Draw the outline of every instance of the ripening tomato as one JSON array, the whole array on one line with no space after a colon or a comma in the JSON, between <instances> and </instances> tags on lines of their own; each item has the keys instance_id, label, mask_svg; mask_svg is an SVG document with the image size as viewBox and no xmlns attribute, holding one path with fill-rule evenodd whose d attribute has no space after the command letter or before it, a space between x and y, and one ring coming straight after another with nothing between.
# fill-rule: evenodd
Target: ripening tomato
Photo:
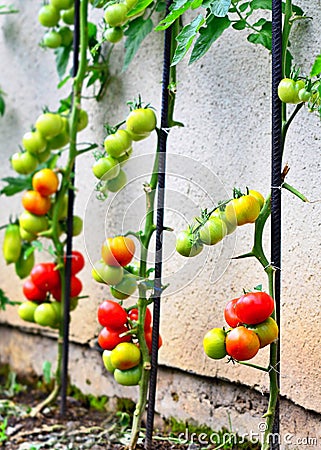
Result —
<instances>
[{"instance_id":1,"label":"ripening tomato","mask_svg":"<svg viewBox=\"0 0 321 450\"><path fill-rule=\"evenodd\" d=\"M110 300L106 300L98 306L98 321L102 326L107 327L111 330L116 330L123 329L127 322L127 314L124 308L117 302Z\"/></svg>"},{"instance_id":2,"label":"ripening tomato","mask_svg":"<svg viewBox=\"0 0 321 450\"><path fill-rule=\"evenodd\" d=\"M153 352L152 351L152 336L153 328L151 327L147 330L145 330L145 337L147 348L149 349L149 353ZM161 335L159 333L158 340L158 350L162 345L163 343Z\"/></svg>"},{"instance_id":3,"label":"ripening tomato","mask_svg":"<svg viewBox=\"0 0 321 450\"><path fill-rule=\"evenodd\" d=\"M39 216L44 215L48 213L51 207L51 201L49 197L43 197L39 192L31 190L27 190L24 194L22 198L22 204L25 210L29 211L31 213Z\"/></svg>"},{"instance_id":4,"label":"ripening tomato","mask_svg":"<svg viewBox=\"0 0 321 450\"><path fill-rule=\"evenodd\" d=\"M145 320L144 325L144 330L146 331L150 331L151 327L152 317L151 312L149 308L146 308ZM137 322L138 320L138 309L136 308L134 308L129 311L128 316L129 319L134 322L134 321Z\"/></svg>"},{"instance_id":5,"label":"ripening tomato","mask_svg":"<svg viewBox=\"0 0 321 450\"><path fill-rule=\"evenodd\" d=\"M58 189L59 184L59 180L57 175L52 169L45 168L35 173L32 179L32 185L34 190L38 192L43 196L49 196L55 193Z\"/></svg>"},{"instance_id":6,"label":"ripening tomato","mask_svg":"<svg viewBox=\"0 0 321 450\"><path fill-rule=\"evenodd\" d=\"M226 355L225 340L226 336L225 331L221 328L213 328L206 333L203 340L203 345L205 354L209 357L213 359L223 359Z\"/></svg>"},{"instance_id":7,"label":"ripening tomato","mask_svg":"<svg viewBox=\"0 0 321 450\"><path fill-rule=\"evenodd\" d=\"M126 386L134 386L138 384L141 378L142 370L140 366L140 365L137 366L130 369L126 370L115 369L114 373L114 377L117 383Z\"/></svg>"},{"instance_id":8,"label":"ripening tomato","mask_svg":"<svg viewBox=\"0 0 321 450\"><path fill-rule=\"evenodd\" d=\"M232 223L236 221L236 224L239 226L249 223L253 223L259 215L260 211L260 204L258 200L254 196L250 195L244 195L230 201L226 206L225 213L227 220Z\"/></svg>"},{"instance_id":9,"label":"ripening tomato","mask_svg":"<svg viewBox=\"0 0 321 450\"><path fill-rule=\"evenodd\" d=\"M125 370L132 368L138 365L140 361L141 357L141 353L139 348L134 344L130 342L124 342L119 344L111 351L110 358L111 363L116 369Z\"/></svg>"},{"instance_id":10,"label":"ripening tomato","mask_svg":"<svg viewBox=\"0 0 321 450\"><path fill-rule=\"evenodd\" d=\"M252 326L249 328L252 330L257 334L260 342L260 348L262 348L274 342L278 337L279 329L278 331L278 326L276 322L272 317L268 317L265 321L262 322Z\"/></svg>"},{"instance_id":11,"label":"ripening tomato","mask_svg":"<svg viewBox=\"0 0 321 450\"><path fill-rule=\"evenodd\" d=\"M226 348L227 354L236 360L243 361L248 360L254 357L257 353L260 348L260 342L257 334L253 331L243 326L238 326L227 333L226 340Z\"/></svg>"},{"instance_id":12,"label":"ripening tomato","mask_svg":"<svg viewBox=\"0 0 321 450\"><path fill-rule=\"evenodd\" d=\"M56 264L51 262L45 262L43 263L39 263L34 266L31 272L31 279L36 286L40 289L46 291L51 290L55 288L60 285L60 274L56 267Z\"/></svg>"},{"instance_id":13,"label":"ripening tomato","mask_svg":"<svg viewBox=\"0 0 321 450\"><path fill-rule=\"evenodd\" d=\"M176 251L183 256L188 257L192 257L198 255L203 249L203 243L198 239L194 237L194 235L187 230L186 230L179 232L176 238Z\"/></svg>"},{"instance_id":14,"label":"ripening tomato","mask_svg":"<svg viewBox=\"0 0 321 450\"><path fill-rule=\"evenodd\" d=\"M235 307L236 303L239 299L240 298L236 298L234 299L229 301L226 306L224 310L224 317L227 323L230 327L234 328L241 324L241 322L235 311Z\"/></svg>"},{"instance_id":15,"label":"ripening tomato","mask_svg":"<svg viewBox=\"0 0 321 450\"><path fill-rule=\"evenodd\" d=\"M233 220L233 223L230 222L226 219L225 210L220 210L222 209L217 208L210 217L209 220L211 220L217 217L219 218L225 223L226 227L226 234L230 234L235 231L236 227L237 227L236 222L236 220Z\"/></svg>"},{"instance_id":16,"label":"ripening tomato","mask_svg":"<svg viewBox=\"0 0 321 450\"><path fill-rule=\"evenodd\" d=\"M272 297L268 294L264 292L256 291L258 292L252 292L245 294L239 298L235 305L235 313L239 318L241 322L249 325L252 324L257 324L267 319L272 313L274 309L274 301Z\"/></svg>"},{"instance_id":17,"label":"ripening tomato","mask_svg":"<svg viewBox=\"0 0 321 450\"><path fill-rule=\"evenodd\" d=\"M214 217L209 220L200 228L199 233L200 240L206 245L215 245L225 237L227 233L227 228L223 220L218 217Z\"/></svg>"},{"instance_id":18,"label":"ripening tomato","mask_svg":"<svg viewBox=\"0 0 321 450\"><path fill-rule=\"evenodd\" d=\"M250 189L249 191L249 195L251 195L255 197L258 200L260 207L261 210L264 204L265 200L263 196L260 192L253 190Z\"/></svg>"},{"instance_id":19,"label":"ripening tomato","mask_svg":"<svg viewBox=\"0 0 321 450\"><path fill-rule=\"evenodd\" d=\"M47 293L46 290L43 290L38 287L31 279L28 279L24 282L23 287L23 293L24 295L28 300L33 301L40 303L46 300Z\"/></svg>"},{"instance_id":20,"label":"ripening tomato","mask_svg":"<svg viewBox=\"0 0 321 450\"><path fill-rule=\"evenodd\" d=\"M135 252L135 243L131 238L122 236L117 236L113 238L108 238L106 242L102 247L102 257L106 264L113 266L125 266L130 263L132 259Z\"/></svg>"},{"instance_id":21,"label":"ripening tomato","mask_svg":"<svg viewBox=\"0 0 321 450\"><path fill-rule=\"evenodd\" d=\"M129 335L120 336L124 333L128 332L128 327L127 329L125 326L121 329L117 330L112 330L106 327L103 328L100 332L98 338L98 343L102 349L107 350L113 350L116 346L117 345L122 342L130 342L131 340L131 336Z\"/></svg>"},{"instance_id":22,"label":"ripening tomato","mask_svg":"<svg viewBox=\"0 0 321 450\"><path fill-rule=\"evenodd\" d=\"M126 129L131 133L138 135L144 135L145 133L149 133L153 131L156 127L156 123L157 121L155 113L152 108L139 108L131 111L129 115L126 120Z\"/></svg>"}]
</instances>

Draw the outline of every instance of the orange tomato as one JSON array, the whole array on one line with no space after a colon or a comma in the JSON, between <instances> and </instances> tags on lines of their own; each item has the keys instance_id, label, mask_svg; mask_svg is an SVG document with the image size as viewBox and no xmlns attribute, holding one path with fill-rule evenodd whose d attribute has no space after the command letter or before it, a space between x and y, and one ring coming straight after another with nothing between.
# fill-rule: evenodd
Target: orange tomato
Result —
<instances>
[{"instance_id":1,"label":"orange tomato","mask_svg":"<svg viewBox=\"0 0 321 450\"><path fill-rule=\"evenodd\" d=\"M51 202L49 197L44 197L37 191L29 190L24 193L22 200L22 204L25 209L31 213L39 216L47 214L51 207Z\"/></svg>"},{"instance_id":2,"label":"orange tomato","mask_svg":"<svg viewBox=\"0 0 321 450\"><path fill-rule=\"evenodd\" d=\"M32 179L32 185L34 190L38 192L43 196L49 196L55 193L58 189L59 184L59 180L57 174L50 169L46 168L35 173Z\"/></svg>"}]
</instances>

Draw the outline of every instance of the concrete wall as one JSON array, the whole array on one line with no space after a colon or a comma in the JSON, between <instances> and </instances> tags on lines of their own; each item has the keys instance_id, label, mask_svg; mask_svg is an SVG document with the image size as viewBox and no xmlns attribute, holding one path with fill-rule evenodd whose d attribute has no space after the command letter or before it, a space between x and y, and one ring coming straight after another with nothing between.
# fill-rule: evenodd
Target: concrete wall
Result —
<instances>
[{"instance_id":1,"label":"concrete wall","mask_svg":"<svg viewBox=\"0 0 321 450\"><path fill-rule=\"evenodd\" d=\"M267 195L270 185L270 77L271 57L265 49L247 43L244 33L229 30L202 60L192 66L183 61L178 67L178 90L175 116L186 127L172 130L169 137L168 182L166 224L176 231L166 235L164 272L166 281L171 283L163 298L161 331L164 343L160 353L160 362L167 367L181 370L180 377L188 387L191 373L197 375L194 386L211 376L215 385L232 382L249 395L257 395L268 386L267 376L247 368L210 360L203 355L202 338L207 329L223 325L222 311L226 302L241 293L243 288L250 288L261 283L267 288L265 276L258 264L251 260L230 261L229 257L251 250L253 229L250 225L244 226L218 246L205 251L197 258L187 260L174 253L175 234L203 207L210 207L219 200L228 196L234 186L254 188ZM281 395L292 404L321 413L319 289L318 277L320 270L320 204L304 204L284 191L283 224L282 367ZM21 13L13 16L0 16L0 85L6 92L7 113L0 121L1 137L1 177L12 174L7 158L18 149L23 135L36 119L44 105L57 109L59 99L68 94L66 86L58 92L53 53L37 47L43 31L36 19L39 2L15 2ZM77 186L79 190L74 211L85 219L84 235L75 239L74 247L86 252L87 266L81 275L88 297L72 315L71 336L75 343L83 344L93 339L100 329L96 321L96 306L110 294L108 288L94 283L91 279L91 262L98 259L101 244L105 237L140 226L145 204L140 186L148 177L152 163L150 153L154 148L155 136L135 145L134 156L126 167L129 183L124 192L100 204L95 197L95 180L91 172L92 155L83 155L77 163ZM90 126L81 135L81 141L103 143L103 122L117 123L127 115L126 101L141 93L144 100L153 104L160 112L160 89L162 54L162 35L155 33L147 39L127 73L121 73L122 43L118 46L112 58L112 77L106 97L100 104L84 99L83 106L90 114ZM287 142L285 157L291 168L287 181L313 200L321 198L320 179L320 119L303 108L299 119L292 125ZM315 19L295 26L291 47L297 63L308 73L311 65L320 48L320 11L314 11L314 5L306 0L298 3ZM1 265L0 285L11 299L22 300L21 283L15 278L12 267ZM20 199L1 198L1 224L6 222L9 215L21 212ZM13 307L0 314L0 321L19 328L27 325L19 320ZM261 352L254 362L267 363L267 350ZM189 413L197 419L204 406L200 405ZM11 332L4 328L0 332L1 345ZM13 358L16 351L13 344L11 356L3 349L3 359ZM178 372L164 370L165 380ZM176 410L161 402L161 408L167 412ZM41 342L34 339L34 344L41 353ZM89 389L97 389L97 378ZM265 245L269 253L268 230ZM85 357L81 364L90 367ZM235 426L241 419L235 414ZM211 385L205 382L204 393ZM241 384L252 388L244 391Z\"/></svg>"}]
</instances>

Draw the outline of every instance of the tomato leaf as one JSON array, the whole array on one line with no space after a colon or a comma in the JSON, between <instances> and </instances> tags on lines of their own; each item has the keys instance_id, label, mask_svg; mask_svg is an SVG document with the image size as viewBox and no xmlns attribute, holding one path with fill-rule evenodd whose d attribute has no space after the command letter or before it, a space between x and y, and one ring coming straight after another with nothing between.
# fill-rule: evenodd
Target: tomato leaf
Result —
<instances>
[{"instance_id":1,"label":"tomato leaf","mask_svg":"<svg viewBox=\"0 0 321 450\"><path fill-rule=\"evenodd\" d=\"M200 13L192 22L184 26L183 28L176 38L178 44L175 51L172 62L172 66L176 65L186 54L192 44L193 41L198 32L199 29L205 21L204 17Z\"/></svg>"},{"instance_id":2,"label":"tomato leaf","mask_svg":"<svg viewBox=\"0 0 321 450\"><path fill-rule=\"evenodd\" d=\"M127 69L130 63L137 52L142 42L147 35L152 31L153 27L153 23L151 19L144 20L142 17L138 17L138 18L132 21L129 25L125 33L127 37L125 44L125 48L126 50L123 67L123 72Z\"/></svg>"},{"instance_id":3,"label":"tomato leaf","mask_svg":"<svg viewBox=\"0 0 321 450\"><path fill-rule=\"evenodd\" d=\"M9 306L14 306L21 303L22 302L18 302L12 301L7 297L2 289L0 289L0 310L6 310L6 306L11 305Z\"/></svg>"},{"instance_id":4,"label":"tomato leaf","mask_svg":"<svg viewBox=\"0 0 321 450\"><path fill-rule=\"evenodd\" d=\"M17 177L6 177L1 180L7 183L7 185L2 188L0 192L0 196L1 195L11 196L23 191L26 190L32 189L32 187L31 176L19 176Z\"/></svg>"},{"instance_id":5,"label":"tomato leaf","mask_svg":"<svg viewBox=\"0 0 321 450\"><path fill-rule=\"evenodd\" d=\"M167 28L179 17L186 11L189 9L194 2L193 0L174 0L170 8L170 13L162 20L160 22L155 29L155 31L159 31L163 30Z\"/></svg>"},{"instance_id":6,"label":"tomato leaf","mask_svg":"<svg viewBox=\"0 0 321 450\"><path fill-rule=\"evenodd\" d=\"M244 20L240 20L232 24L232 27L237 30L244 30L246 26L246 21Z\"/></svg>"},{"instance_id":7,"label":"tomato leaf","mask_svg":"<svg viewBox=\"0 0 321 450\"><path fill-rule=\"evenodd\" d=\"M212 44L221 36L225 29L229 27L231 23L227 17L216 17L211 14L207 19L206 26L201 27L199 31L200 36L198 38L194 46L191 57L189 63L190 64L196 61L202 57L209 49Z\"/></svg>"},{"instance_id":8,"label":"tomato leaf","mask_svg":"<svg viewBox=\"0 0 321 450\"><path fill-rule=\"evenodd\" d=\"M217 17L224 17L227 13L231 4L231 0L213 0L211 6L210 6L212 14L213 14Z\"/></svg>"},{"instance_id":9,"label":"tomato leaf","mask_svg":"<svg viewBox=\"0 0 321 450\"><path fill-rule=\"evenodd\" d=\"M320 74L321 72L321 54L317 56L314 62L311 70L310 75L311 78Z\"/></svg>"},{"instance_id":10,"label":"tomato leaf","mask_svg":"<svg viewBox=\"0 0 321 450\"><path fill-rule=\"evenodd\" d=\"M1 90L0 92L0 116L3 116L5 112L5 103Z\"/></svg>"},{"instance_id":11,"label":"tomato leaf","mask_svg":"<svg viewBox=\"0 0 321 450\"><path fill-rule=\"evenodd\" d=\"M269 50L271 50L272 46L272 25L270 21L266 21L259 32L250 34L247 38L248 41L254 44L260 44L262 45Z\"/></svg>"},{"instance_id":12,"label":"tomato leaf","mask_svg":"<svg viewBox=\"0 0 321 450\"><path fill-rule=\"evenodd\" d=\"M56 67L58 75L60 80L63 79L65 73L67 68L71 51L72 47L73 46L70 46L66 47L61 47L57 48L54 52L56 56Z\"/></svg>"},{"instance_id":13,"label":"tomato leaf","mask_svg":"<svg viewBox=\"0 0 321 450\"><path fill-rule=\"evenodd\" d=\"M154 0L138 0L138 1L136 5L127 15L127 17L131 17L145 10L153 1Z\"/></svg>"},{"instance_id":14,"label":"tomato leaf","mask_svg":"<svg viewBox=\"0 0 321 450\"><path fill-rule=\"evenodd\" d=\"M272 4L271 0L252 0L250 3L250 5L251 9L255 10L256 9L260 9L271 10L272 8Z\"/></svg>"}]
</instances>

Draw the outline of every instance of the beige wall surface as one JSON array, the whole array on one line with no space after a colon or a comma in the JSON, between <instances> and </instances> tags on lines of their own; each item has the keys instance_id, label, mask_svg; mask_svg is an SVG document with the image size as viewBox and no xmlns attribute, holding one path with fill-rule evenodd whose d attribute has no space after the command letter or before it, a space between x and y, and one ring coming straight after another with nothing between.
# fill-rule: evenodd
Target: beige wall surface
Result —
<instances>
[{"instance_id":1,"label":"beige wall surface","mask_svg":"<svg viewBox=\"0 0 321 450\"><path fill-rule=\"evenodd\" d=\"M170 131L168 143L168 168L165 224L175 230L165 236L164 281L171 283L163 297L161 328L164 344L160 352L160 361L163 365L202 375L243 383L260 391L268 387L267 376L248 368L211 360L205 357L202 347L202 337L208 329L223 325L222 311L227 301L242 293L243 288L251 288L261 283L267 289L265 275L258 264L253 260L231 261L231 256L250 251L254 229L250 224L242 227L216 247L207 249L198 257L187 260L174 253L175 234L203 208L208 207L229 196L234 186L255 188L266 195L270 188L270 148L271 132L270 99L271 57L265 49L248 44L245 33L228 29L202 60L191 66L183 61L177 68L178 81L175 117L186 126ZM281 394L295 403L321 413L320 352L320 318L319 285L321 240L320 203L304 204L287 192L283 193L283 262ZM56 110L60 98L68 94L67 86L58 91L53 52L40 49L38 44L43 32L36 18L40 2L16 0L20 14L0 17L0 86L6 93L7 112L0 120L1 140L0 176L14 175L7 161L21 143L21 138L34 122L44 105ZM126 167L128 186L118 195L112 196L103 204L96 199L94 178L91 169L94 159L91 155L83 155L77 162L77 195L75 212L84 218L84 234L74 240L74 247L85 252L87 265L81 276L88 299L81 301L78 309L72 313L71 336L75 342L85 343L97 336L99 329L96 319L97 305L110 296L108 287L98 285L91 280L91 263L99 258L100 247L105 237L140 227L144 211L144 199L141 187L152 167L151 153L155 146L155 135L135 146L134 155ZM116 123L125 118L127 113L126 101L140 94L155 107L160 118L160 89L162 54L162 34L153 33L146 41L127 72L122 74L123 44L119 44L112 58L112 77L105 99L98 104L91 100L83 100L83 107L89 112L90 126L80 134L80 141L103 143L103 123ZM304 107L290 129L285 152L285 158L291 169L287 180L311 200L321 199L320 176L320 119ZM321 14L314 6L318 3L306 1L297 2L313 19L294 26L292 49L296 62L307 74L321 46L320 22ZM22 300L21 283L15 276L12 266L6 267L1 261L0 286L11 299ZM20 197L10 198L1 197L0 224L6 223L10 214L14 216L21 212ZM7 312L0 312L0 321L17 326L26 325L19 320L15 308L8 308ZM267 363L267 350L261 352L254 362ZM265 243L269 254L269 232L267 228ZM38 254L38 261L46 257ZM151 261L154 252L152 242Z\"/></svg>"}]
</instances>

